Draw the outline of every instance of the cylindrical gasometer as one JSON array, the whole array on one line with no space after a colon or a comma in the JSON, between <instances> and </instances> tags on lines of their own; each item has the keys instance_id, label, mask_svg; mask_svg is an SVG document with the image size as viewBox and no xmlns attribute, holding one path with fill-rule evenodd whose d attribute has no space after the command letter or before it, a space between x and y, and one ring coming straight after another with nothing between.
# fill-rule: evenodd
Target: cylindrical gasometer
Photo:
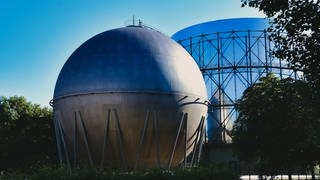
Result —
<instances>
[{"instance_id":1,"label":"cylindrical gasometer","mask_svg":"<svg viewBox=\"0 0 320 180\"><path fill-rule=\"evenodd\" d=\"M140 26L129 26L103 32L93 37L84 43L72 54L63 67L56 83L53 102L55 130L57 139L57 144L60 160L71 166L79 164L88 164L94 166L115 167L129 169L137 169L155 167L171 168L183 163L195 163L201 149L204 131L204 122L207 111L207 94L202 75L192 57L177 43L161 33L152 29Z\"/></svg>"}]
</instances>

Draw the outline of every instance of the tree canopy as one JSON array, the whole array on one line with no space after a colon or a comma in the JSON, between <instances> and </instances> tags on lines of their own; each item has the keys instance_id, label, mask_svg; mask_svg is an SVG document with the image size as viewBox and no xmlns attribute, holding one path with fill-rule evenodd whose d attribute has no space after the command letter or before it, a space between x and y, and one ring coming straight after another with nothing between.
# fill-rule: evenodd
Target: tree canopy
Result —
<instances>
[{"instance_id":1,"label":"tree canopy","mask_svg":"<svg viewBox=\"0 0 320 180\"><path fill-rule=\"evenodd\" d=\"M0 97L0 169L17 168L22 168L40 163L46 163L54 161L55 157L54 133L52 126L52 110L48 108L43 108L39 105L33 104L29 102L23 97L14 96L12 97Z\"/></svg>"},{"instance_id":2,"label":"tree canopy","mask_svg":"<svg viewBox=\"0 0 320 180\"><path fill-rule=\"evenodd\" d=\"M309 83L313 86L315 86L314 93L319 93L320 83L320 29L320 1L316 0L241 0L243 6L247 6L257 8L261 11L263 11L271 21L271 25L269 29L271 33L271 39L275 44L274 55L283 60L290 62L291 66L294 68L302 70Z\"/></svg>"},{"instance_id":3,"label":"tree canopy","mask_svg":"<svg viewBox=\"0 0 320 180\"><path fill-rule=\"evenodd\" d=\"M319 119L313 117L312 101L314 101L311 90L307 87L305 82L301 81L295 81L291 79L285 79L281 80L271 74L266 77L261 78L259 82L248 88L244 93L242 97L238 102L237 109L239 112L239 116L235 122L232 134L235 149L240 159L257 163L259 168L266 173L274 174L280 171L288 171L299 168L313 168L315 164L319 163L320 145L320 124Z\"/></svg>"},{"instance_id":4,"label":"tree canopy","mask_svg":"<svg viewBox=\"0 0 320 180\"><path fill-rule=\"evenodd\" d=\"M277 80L268 77L247 90L239 103L240 116L237 121L235 128L235 139L238 144L248 143L248 132L252 132L251 136L258 137L267 134L261 134L267 129L256 129L255 132L248 130L242 130L247 128L247 123L254 119L257 126L265 125L268 130L273 130L269 140L263 139L263 144L259 144L257 155L261 158L263 156L275 157L272 153L282 155L274 159L289 167L297 165L298 159L307 166L313 167L315 163L319 164L320 132L319 126L320 122L320 50L320 1L316 0L241 0L243 8L245 6L256 8L265 13L270 20L270 26L268 30L270 33L270 39L274 44L273 55L282 60L288 61L290 66L296 70L300 70L303 72L306 82L297 81ZM286 147L282 146L276 151L268 151L263 150L264 156L261 151L261 149L268 149L268 147L273 147L271 137L276 141L282 142L285 138L289 138L284 144L291 145ZM247 104L255 97L263 98L258 102L256 107ZM288 132L277 128L284 125L289 125ZM273 162L273 169L277 169L277 163ZM261 109L264 105L266 111L255 111ZM279 132L286 135L282 136L278 135ZM273 161L265 160L267 164ZM251 106L251 112L247 109ZM262 96L260 93L267 93ZM259 139L250 139L257 141ZM259 114L251 114L254 112ZM286 136L290 134L290 138ZM241 154L245 157L245 154Z\"/></svg>"}]
</instances>

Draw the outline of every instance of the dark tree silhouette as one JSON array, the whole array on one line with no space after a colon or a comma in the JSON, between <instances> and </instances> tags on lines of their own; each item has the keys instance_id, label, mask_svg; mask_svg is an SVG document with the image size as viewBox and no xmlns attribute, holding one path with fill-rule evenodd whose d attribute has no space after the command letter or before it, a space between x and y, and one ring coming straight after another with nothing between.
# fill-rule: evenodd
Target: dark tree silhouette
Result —
<instances>
[{"instance_id":1,"label":"dark tree silhouette","mask_svg":"<svg viewBox=\"0 0 320 180\"><path fill-rule=\"evenodd\" d=\"M314 101L311 90L304 81L295 81L291 79L280 80L270 73L267 77L261 78L259 82L248 88L244 93L242 97L238 102L237 109L239 112L239 116L235 122L232 134L234 143L235 150L239 157L241 159L258 165L258 169L267 174L274 175L280 172L289 172L301 168L308 168L312 169L319 162L320 144L320 124L318 120L312 116L312 105Z\"/></svg>"},{"instance_id":2,"label":"dark tree silhouette","mask_svg":"<svg viewBox=\"0 0 320 180\"><path fill-rule=\"evenodd\" d=\"M274 42L275 46L273 52L276 58L288 61L291 67L298 70L302 70L307 81L306 85L311 89L310 91L312 98L312 103L310 112L307 116L311 119L316 119L319 124L320 122L320 50L320 1L316 0L241 0L243 7L246 6L257 8L261 11L264 12L271 22L269 30L271 34L270 39ZM315 136L319 136L319 131ZM314 158L319 159L319 155Z\"/></svg>"},{"instance_id":3,"label":"dark tree silhouette","mask_svg":"<svg viewBox=\"0 0 320 180\"><path fill-rule=\"evenodd\" d=\"M14 96L9 98L5 97L0 97L0 169L8 169L10 168L21 169L39 164L51 163L55 161L55 153L54 134L52 126L52 110L48 108L43 108L38 105L32 104L23 97Z\"/></svg>"}]
</instances>

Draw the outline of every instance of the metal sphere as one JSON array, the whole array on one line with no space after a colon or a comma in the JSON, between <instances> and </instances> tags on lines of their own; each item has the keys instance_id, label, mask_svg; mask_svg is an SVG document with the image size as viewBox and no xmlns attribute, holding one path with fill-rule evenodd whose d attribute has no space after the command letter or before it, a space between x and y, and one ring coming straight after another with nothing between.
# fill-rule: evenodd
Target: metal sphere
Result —
<instances>
[{"instance_id":1,"label":"metal sphere","mask_svg":"<svg viewBox=\"0 0 320 180\"><path fill-rule=\"evenodd\" d=\"M187 162L187 157L191 152L196 151L202 139L204 120L207 113L207 97L206 88L201 73L193 59L179 44L157 31L139 26L129 26L104 32L93 37L84 43L72 54L63 67L60 73L55 87L53 104L55 119L55 127L60 160L64 161L70 165L75 165L79 163L86 163L92 165L119 167L129 169L156 167L171 167L176 166L183 162Z\"/></svg>"}]
</instances>

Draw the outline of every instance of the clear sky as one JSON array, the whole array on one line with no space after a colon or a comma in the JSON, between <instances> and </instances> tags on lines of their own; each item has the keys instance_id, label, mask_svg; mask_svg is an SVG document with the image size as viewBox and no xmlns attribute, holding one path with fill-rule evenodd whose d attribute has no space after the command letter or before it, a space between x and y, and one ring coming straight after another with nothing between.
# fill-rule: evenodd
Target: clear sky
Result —
<instances>
[{"instance_id":1,"label":"clear sky","mask_svg":"<svg viewBox=\"0 0 320 180\"><path fill-rule=\"evenodd\" d=\"M73 51L85 41L95 35L106 30L125 26L130 24L133 15L142 20L142 22L155 28L170 36L179 30L191 25L213 20L240 17L264 17L263 14L252 8L241 8L241 0L0 0L0 96L11 96L15 95L24 96L33 103L40 104L43 106L48 106L48 102L52 99L55 83L59 73L63 65Z\"/></svg>"}]
</instances>

